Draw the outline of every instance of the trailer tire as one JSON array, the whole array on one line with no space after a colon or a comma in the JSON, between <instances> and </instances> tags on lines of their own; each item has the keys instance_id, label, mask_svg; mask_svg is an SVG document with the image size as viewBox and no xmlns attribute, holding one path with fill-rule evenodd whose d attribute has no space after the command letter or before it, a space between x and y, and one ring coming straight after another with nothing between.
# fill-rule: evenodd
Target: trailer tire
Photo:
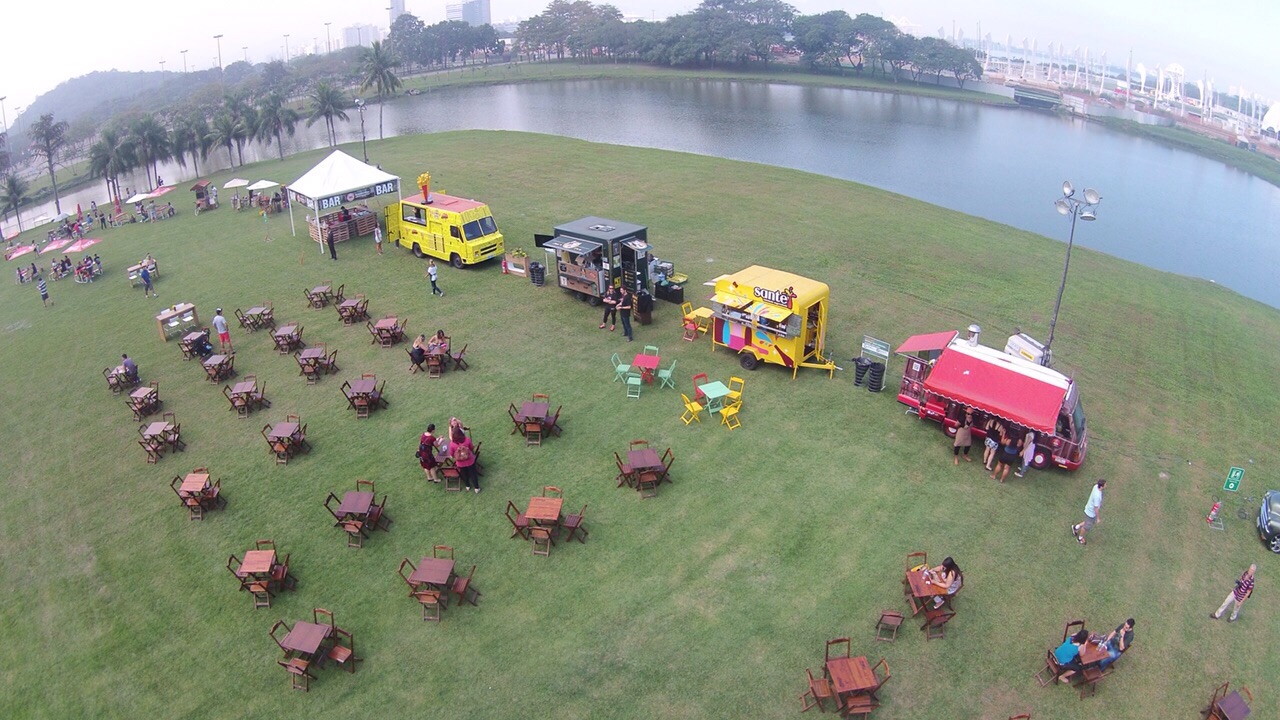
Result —
<instances>
[{"instance_id":1,"label":"trailer tire","mask_svg":"<svg viewBox=\"0 0 1280 720\"><path fill-rule=\"evenodd\" d=\"M953 438L955 437L958 431L958 427L953 427L948 425L944 422L942 427L944 432L948 437Z\"/></svg>"},{"instance_id":2,"label":"trailer tire","mask_svg":"<svg viewBox=\"0 0 1280 720\"><path fill-rule=\"evenodd\" d=\"M1051 463L1051 455L1038 447L1032 457L1032 466L1038 470L1042 470L1048 467Z\"/></svg>"},{"instance_id":3,"label":"trailer tire","mask_svg":"<svg viewBox=\"0 0 1280 720\"><path fill-rule=\"evenodd\" d=\"M464 264L461 258L457 253L453 253L450 258L450 262L453 267L457 269L464 269Z\"/></svg>"},{"instance_id":4,"label":"trailer tire","mask_svg":"<svg viewBox=\"0 0 1280 720\"><path fill-rule=\"evenodd\" d=\"M600 298L596 296L587 296L586 300L591 307L599 306L602 302Z\"/></svg>"},{"instance_id":5,"label":"trailer tire","mask_svg":"<svg viewBox=\"0 0 1280 720\"><path fill-rule=\"evenodd\" d=\"M425 257L425 255L422 251L418 243L413 243L411 248L413 255L417 258L421 259Z\"/></svg>"},{"instance_id":6,"label":"trailer tire","mask_svg":"<svg viewBox=\"0 0 1280 720\"><path fill-rule=\"evenodd\" d=\"M753 355L749 353L742 353L739 360L741 368L750 371L752 371L756 369L758 365L758 359Z\"/></svg>"}]
</instances>

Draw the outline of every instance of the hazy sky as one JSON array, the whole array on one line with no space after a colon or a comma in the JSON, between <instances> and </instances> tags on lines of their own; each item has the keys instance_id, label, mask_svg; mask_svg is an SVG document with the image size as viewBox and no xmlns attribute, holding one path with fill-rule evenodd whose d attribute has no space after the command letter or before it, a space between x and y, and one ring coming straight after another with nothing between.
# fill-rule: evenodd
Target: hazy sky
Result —
<instances>
[{"instance_id":1,"label":"hazy sky","mask_svg":"<svg viewBox=\"0 0 1280 720\"><path fill-rule=\"evenodd\" d=\"M289 33L290 54L317 43L324 48L327 21L336 43L344 27L360 23L388 26L388 0L217 0L114 6L83 0L55 0L50 4L20 0L2 10L5 31L0 38L0 93L8 122L13 123L17 110L65 80L97 70L151 70L182 71L184 48L188 69L212 68L219 52L213 36L220 33L223 65L246 57L253 63L283 56L284 34ZM1041 49L1061 43L1069 50L1088 46L1093 57L1106 50L1110 63L1121 64L1129 51L1150 69L1176 61L1185 66L1189 82L1208 76L1221 90L1243 85L1246 90L1273 100L1280 84L1269 72L1280 66L1274 31L1280 26L1280 4L1274 0L1240 0L1227 6L1195 0L1075 0L1068 2L1013 0L873 0L853 4L836 0L800 0L793 3L802 14L842 9L852 14L867 12L890 18L915 35L931 35L944 26L949 36L953 22L971 39L980 20L983 32L1002 42L1011 35L1018 46L1024 37L1037 40ZM614 3L625 15L662 18L694 9L696 0L620 0ZM542 11L545 0L492 0L492 19L522 18ZM407 0L407 9L429 24L444 19L444 0Z\"/></svg>"}]
</instances>

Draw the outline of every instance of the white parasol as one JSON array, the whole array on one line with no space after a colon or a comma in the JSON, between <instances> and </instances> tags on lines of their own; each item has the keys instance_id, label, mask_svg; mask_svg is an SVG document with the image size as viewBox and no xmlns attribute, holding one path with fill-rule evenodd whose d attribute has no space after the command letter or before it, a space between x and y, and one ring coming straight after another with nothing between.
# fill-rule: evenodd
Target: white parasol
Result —
<instances>
[{"instance_id":1,"label":"white parasol","mask_svg":"<svg viewBox=\"0 0 1280 720\"><path fill-rule=\"evenodd\" d=\"M248 189L254 191L262 191L273 187L280 186L278 182L267 180L261 180L249 186Z\"/></svg>"},{"instance_id":2,"label":"white parasol","mask_svg":"<svg viewBox=\"0 0 1280 720\"><path fill-rule=\"evenodd\" d=\"M151 196L146 193L138 193L126 200L126 204L135 204L141 202L150 198Z\"/></svg>"},{"instance_id":3,"label":"white parasol","mask_svg":"<svg viewBox=\"0 0 1280 720\"><path fill-rule=\"evenodd\" d=\"M249 181L245 179L236 178L229 181L224 185L224 189L230 189L242 187L249 185Z\"/></svg>"}]
</instances>

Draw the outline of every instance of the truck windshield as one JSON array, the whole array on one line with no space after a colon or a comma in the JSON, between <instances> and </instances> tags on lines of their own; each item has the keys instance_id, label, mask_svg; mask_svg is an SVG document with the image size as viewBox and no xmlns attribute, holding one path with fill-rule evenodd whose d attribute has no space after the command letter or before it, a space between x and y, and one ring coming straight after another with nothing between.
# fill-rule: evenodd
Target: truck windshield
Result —
<instances>
[{"instance_id":1,"label":"truck windshield","mask_svg":"<svg viewBox=\"0 0 1280 720\"><path fill-rule=\"evenodd\" d=\"M463 230L466 240L474 240L496 232L496 224L490 215L464 224Z\"/></svg>"},{"instance_id":2,"label":"truck windshield","mask_svg":"<svg viewBox=\"0 0 1280 720\"><path fill-rule=\"evenodd\" d=\"M1077 438L1083 437L1085 433L1085 414L1082 407L1082 403L1078 398L1072 411L1072 416L1075 432Z\"/></svg>"}]
</instances>

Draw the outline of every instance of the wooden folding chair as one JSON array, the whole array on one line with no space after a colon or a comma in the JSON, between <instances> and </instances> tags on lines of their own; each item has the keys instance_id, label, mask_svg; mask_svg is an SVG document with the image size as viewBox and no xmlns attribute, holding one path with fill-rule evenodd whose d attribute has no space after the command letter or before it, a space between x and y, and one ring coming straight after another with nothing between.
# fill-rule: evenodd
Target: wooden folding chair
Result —
<instances>
[{"instance_id":1,"label":"wooden folding chair","mask_svg":"<svg viewBox=\"0 0 1280 720\"><path fill-rule=\"evenodd\" d=\"M519 536L523 539L528 539L529 522L523 513L509 499L505 511L505 515L513 527L513 531L510 538L514 538Z\"/></svg>"},{"instance_id":2,"label":"wooden folding chair","mask_svg":"<svg viewBox=\"0 0 1280 720\"><path fill-rule=\"evenodd\" d=\"M1096 694L1097 684L1111 675L1111 670L1104 671L1097 666L1087 666L1081 671L1079 684L1080 694L1080 701L1086 697Z\"/></svg>"},{"instance_id":3,"label":"wooden folding chair","mask_svg":"<svg viewBox=\"0 0 1280 720\"><path fill-rule=\"evenodd\" d=\"M291 688L295 690L309 691L309 681L315 677L309 671L310 664L308 660L301 658L291 658L284 660L278 660L277 664L286 669L291 678Z\"/></svg>"},{"instance_id":4,"label":"wooden folding chair","mask_svg":"<svg viewBox=\"0 0 1280 720\"><path fill-rule=\"evenodd\" d=\"M330 639L332 643L327 652L326 659L334 662L341 666L346 667L350 673L354 674L356 669L356 663L362 660L354 654L354 638L352 633L343 629L334 627ZM346 638L346 645L342 644L342 638Z\"/></svg>"},{"instance_id":5,"label":"wooden folding chair","mask_svg":"<svg viewBox=\"0 0 1280 720\"><path fill-rule=\"evenodd\" d=\"M824 658L827 663L833 658L847 658L851 657L851 640L847 637L840 637L826 641Z\"/></svg>"},{"instance_id":6,"label":"wooden folding chair","mask_svg":"<svg viewBox=\"0 0 1280 720\"><path fill-rule=\"evenodd\" d=\"M660 481L660 475L654 472L646 471L638 474L636 478L636 487L642 500L658 496L658 488Z\"/></svg>"},{"instance_id":7,"label":"wooden folding chair","mask_svg":"<svg viewBox=\"0 0 1280 720\"><path fill-rule=\"evenodd\" d=\"M879 619L876 626L876 640L886 642L894 642L899 628L905 617L900 613L893 611L886 610L881 612Z\"/></svg>"},{"instance_id":8,"label":"wooden folding chair","mask_svg":"<svg viewBox=\"0 0 1280 720\"><path fill-rule=\"evenodd\" d=\"M467 576L457 576L450 588L450 592L457 596L459 604L464 601L468 602L474 606L478 606L477 599L482 593L475 588L471 583L476 566L473 564Z\"/></svg>"},{"instance_id":9,"label":"wooden folding chair","mask_svg":"<svg viewBox=\"0 0 1280 720\"><path fill-rule=\"evenodd\" d=\"M465 357L468 346L468 344L464 344L461 350L455 353L450 353L449 357L453 363L454 370L466 371L469 366Z\"/></svg>"},{"instance_id":10,"label":"wooden folding chair","mask_svg":"<svg viewBox=\"0 0 1280 720\"><path fill-rule=\"evenodd\" d=\"M873 674L876 678L877 682L875 687L869 691L870 696L879 702L878 694L892 677L886 660L882 657L871 669Z\"/></svg>"},{"instance_id":11,"label":"wooden folding chair","mask_svg":"<svg viewBox=\"0 0 1280 720\"><path fill-rule=\"evenodd\" d=\"M816 706L821 712L825 712L823 701L835 699L830 683L825 677L814 678L810 669L806 668L806 674L808 685L807 691L800 696L802 707L802 712L806 712Z\"/></svg>"},{"instance_id":12,"label":"wooden folding chair","mask_svg":"<svg viewBox=\"0 0 1280 720\"><path fill-rule=\"evenodd\" d=\"M556 486L543 486L541 493L543 497L563 498L563 490Z\"/></svg>"},{"instance_id":13,"label":"wooden folding chair","mask_svg":"<svg viewBox=\"0 0 1280 720\"><path fill-rule=\"evenodd\" d=\"M843 717L848 718L855 717L868 718L872 712L879 707L879 702L867 695L848 695L843 701L840 707L840 712Z\"/></svg>"},{"instance_id":14,"label":"wooden folding chair","mask_svg":"<svg viewBox=\"0 0 1280 720\"><path fill-rule=\"evenodd\" d=\"M541 527L535 526L529 530L532 541L532 552L534 555L549 556L551 548L554 543L549 529Z\"/></svg>"},{"instance_id":15,"label":"wooden folding chair","mask_svg":"<svg viewBox=\"0 0 1280 720\"><path fill-rule=\"evenodd\" d=\"M442 601L441 592L434 590L422 590L414 593L414 597L419 601L422 607L424 621L433 621L438 622L442 620L442 614L444 606Z\"/></svg>"},{"instance_id":16,"label":"wooden folding chair","mask_svg":"<svg viewBox=\"0 0 1280 720\"><path fill-rule=\"evenodd\" d=\"M926 620L920 629L925 632L927 640L938 639L943 639L945 636L945 625L957 614L953 611L942 611L926 610Z\"/></svg>"},{"instance_id":17,"label":"wooden folding chair","mask_svg":"<svg viewBox=\"0 0 1280 720\"><path fill-rule=\"evenodd\" d=\"M614 452L616 463L618 468L617 483L617 487L622 487L624 483L629 487L634 487L636 478L634 470L629 464L623 462L617 452Z\"/></svg>"},{"instance_id":18,"label":"wooden folding chair","mask_svg":"<svg viewBox=\"0 0 1280 720\"><path fill-rule=\"evenodd\" d=\"M462 491L463 487L461 475L461 471L454 465L442 465L439 469L444 481L445 491Z\"/></svg>"},{"instance_id":19,"label":"wooden folding chair","mask_svg":"<svg viewBox=\"0 0 1280 720\"><path fill-rule=\"evenodd\" d=\"M542 424L538 421L529 421L524 424L524 434L526 441L526 447L533 446L540 446L542 438Z\"/></svg>"},{"instance_id":20,"label":"wooden folding chair","mask_svg":"<svg viewBox=\"0 0 1280 720\"><path fill-rule=\"evenodd\" d=\"M581 544L585 544L585 539L589 533L583 522L587 506L585 503L580 512L574 516L574 514L566 515L562 527L570 531L565 541L568 542L576 537Z\"/></svg>"}]
</instances>

